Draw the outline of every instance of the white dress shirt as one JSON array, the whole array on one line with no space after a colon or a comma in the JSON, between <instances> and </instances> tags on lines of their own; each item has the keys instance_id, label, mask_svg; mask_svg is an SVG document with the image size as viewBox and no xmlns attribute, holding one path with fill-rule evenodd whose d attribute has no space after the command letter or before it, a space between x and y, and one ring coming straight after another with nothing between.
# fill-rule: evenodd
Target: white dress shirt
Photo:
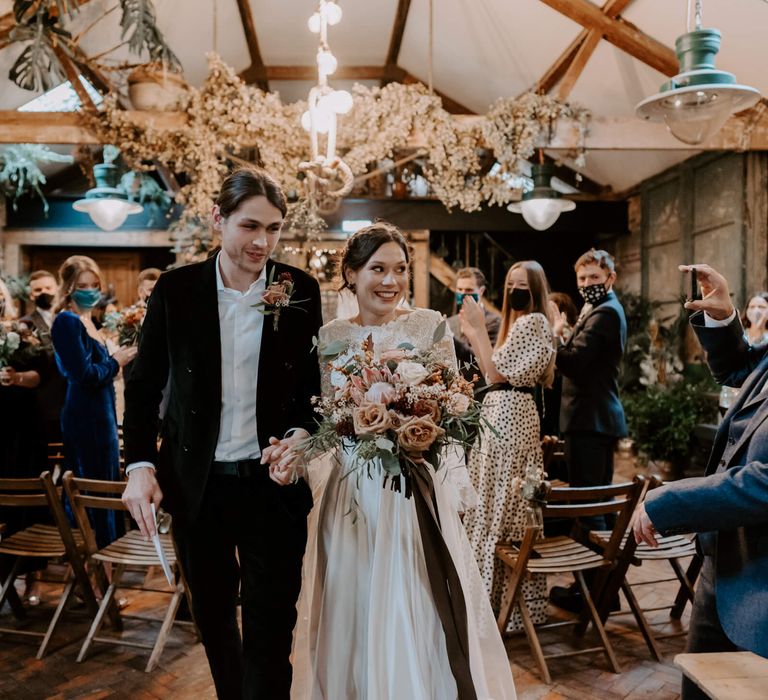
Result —
<instances>
[{"instance_id":1,"label":"white dress shirt","mask_svg":"<svg viewBox=\"0 0 768 700\"><path fill-rule=\"evenodd\" d=\"M259 458L261 454L258 439L256 409L258 372L264 317L260 310L253 306L259 303L266 288L266 264L262 271L260 277L243 293L225 286L220 272L220 259L217 258L216 277L221 343L222 404L219 434L214 459L218 461L235 461L244 459Z\"/></svg>"},{"instance_id":2,"label":"white dress shirt","mask_svg":"<svg viewBox=\"0 0 768 700\"><path fill-rule=\"evenodd\" d=\"M50 310L46 310L39 308L36 309L50 330L53 320L53 311L49 309Z\"/></svg>"}]
</instances>

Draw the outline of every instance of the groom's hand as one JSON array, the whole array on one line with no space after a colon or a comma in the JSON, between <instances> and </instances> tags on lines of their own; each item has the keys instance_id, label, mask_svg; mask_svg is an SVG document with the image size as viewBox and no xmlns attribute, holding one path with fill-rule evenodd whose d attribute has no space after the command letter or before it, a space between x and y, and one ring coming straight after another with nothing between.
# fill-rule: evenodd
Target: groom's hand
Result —
<instances>
[{"instance_id":1,"label":"groom's hand","mask_svg":"<svg viewBox=\"0 0 768 700\"><path fill-rule=\"evenodd\" d=\"M148 540L157 533L155 520L153 516L150 503L154 503L156 509L159 508L163 495L155 476L155 471L147 466L132 470L128 476L128 483L122 497L123 502L138 525L143 536Z\"/></svg>"},{"instance_id":2,"label":"groom's hand","mask_svg":"<svg viewBox=\"0 0 768 700\"><path fill-rule=\"evenodd\" d=\"M262 451L261 464L269 464L269 476L277 483L284 485L292 482L299 468L299 462L301 455L300 445L309 436L308 432L302 429L296 429L290 436L280 440L271 436L269 446Z\"/></svg>"}]
</instances>

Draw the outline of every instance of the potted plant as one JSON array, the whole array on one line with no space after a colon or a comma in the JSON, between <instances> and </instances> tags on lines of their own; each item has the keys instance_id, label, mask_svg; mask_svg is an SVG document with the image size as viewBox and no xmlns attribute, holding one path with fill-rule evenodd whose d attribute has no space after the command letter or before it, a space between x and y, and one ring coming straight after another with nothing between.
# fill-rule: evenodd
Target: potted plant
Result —
<instances>
[{"instance_id":1,"label":"potted plant","mask_svg":"<svg viewBox=\"0 0 768 700\"><path fill-rule=\"evenodd\" d=\"M159 60L140 65L127 76L129 97L133 107L138 110L163 111L172 111L182 106L188 94L188 85L181 75Z\"/></svg>"},{"instance_id":2,"label":"potted plant","mask_svg":"<svg viewBox=\"0 0 768 700\"><path fill-rule=\"evenodd\" d=\"M664 479L679 478L691 448L691 438L696 425L714 420L717 409L709 394L709 384L704 382L694 382L682 379L674 383L665 385L659 384L647 387L645 391L632 393L622 398L630 433L639 452L646 454L651 469L658 472Z\"/></svg>"}]
</instances>

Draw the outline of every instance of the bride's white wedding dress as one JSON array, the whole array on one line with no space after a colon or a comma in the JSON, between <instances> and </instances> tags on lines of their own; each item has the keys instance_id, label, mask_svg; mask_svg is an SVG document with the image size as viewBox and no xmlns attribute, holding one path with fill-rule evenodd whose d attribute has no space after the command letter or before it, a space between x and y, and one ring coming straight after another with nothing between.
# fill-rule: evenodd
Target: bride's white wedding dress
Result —
<instances>
[{"instance_id":1,"label":"bride's white wedding dress","mask_svg":"<svg viewBox=\"0 0 768 700\"><path fill-rule=\"evenodd\" d=\"M291 698L309 700L449 700L457 698L457 685L450 666L445 636L430 585L414 500L383 486L383 476L347 478L346 453L338 454L328 454L312 462L307 470L315 505L309 517L309 529L293 654L294 677ZM459 510L473 492L462 460L458 454L448 457L433 478L441 532L457 571L466 604L471 680L477 700L512 700L516 697L510 666L472 551L459 518ZM348 320L335 320L320 329L321 343L340 341L358 344L371 334L376 357L406 341L423 350L431 348L434 331L443 318L433 310L417 309L382 326L362 327ZM456 365L452 339L448 333L436 346L446 362ZM332 391L330 372L323 367L323 392Z\"/></svg>"}]
</instances>

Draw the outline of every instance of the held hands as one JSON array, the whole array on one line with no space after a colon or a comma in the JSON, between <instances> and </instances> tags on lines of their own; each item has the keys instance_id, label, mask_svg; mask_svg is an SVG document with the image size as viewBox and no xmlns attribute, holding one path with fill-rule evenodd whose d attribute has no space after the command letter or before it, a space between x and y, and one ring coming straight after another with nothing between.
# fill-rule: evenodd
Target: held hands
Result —
<instances>
[{"instance_id":1,"label":"held hands","mask_svg":"<svg viewBox=\"0 0 768 700\"><path fill-rule=\"evenodd\" d=\"M658 542L656 538L657 533L645 509L645 505L641 503L636 512L633 527L635 541L639 544L644 543L654 548L658 547Z\"/></svg>"},{"instance_id":2,"label":"held hands","mask_svg":"<svg viewBox=\"0 0 768 700\"><path fill-rule=\"evenodd\" d=\"M702 299L698 300L688 301L684 304L685 308L694 311L703 311L716 320L725 320L735 311L731 300L727 281L725 277L708 265L704 264L697 264L693 265L679 265L679 271L695 273L701 290Z\"/></svg>"},{"instance_id":3,"label":"held hands","mask_svg":"<svg viewBox=\"0 0 768 700\"><path fill-rule=\"evenodd\" d=\"M471 297L467 295L464 298L459 314L461 329L462 333L468 338L476 336L478 332L485 328L485 315L482 306Z\"/></svg>"},{"instance_id":4,"label":"held hands","mask_svg":"<svg viewBox=\"0 0 768 700\"><path fill-rule=\"evenodd\" d=\"M304 440L309 437L309 433L302 429L298 429L292 435L281 440L271 436L270 445L262 451L261 464L269 464L269 474L271 479L282 486L292 483L296 475L301 475L302 470L300 464L303 454L301 447Z\"/></svg>"},{"instance_id":5,"label":"held hands","mask_svg":"<svg viewBox=\"0 0 768 700\"><path fill-rule=\"evenodd\" d=\"M136 357L138 350L137 346L129 346L127 347L121 347L113 353L112 357L116 360L120 367L123 367L130 362Z\"/></svg>"},{"instance_id":6,"label":"held hands","mask_svg":"<svg viewBox=\"0 0 768 700\"><path fill-rule=\"evenodd\" d=\"M128 476L128 484L122 495L123 502L138 525L143 536L148 540L157 533L155 519L152 514L150 503L154 503L156 511L159 508L163 495L155 476L155 470L146 466L132 470Z\"/></svg>"}]
</instances>

